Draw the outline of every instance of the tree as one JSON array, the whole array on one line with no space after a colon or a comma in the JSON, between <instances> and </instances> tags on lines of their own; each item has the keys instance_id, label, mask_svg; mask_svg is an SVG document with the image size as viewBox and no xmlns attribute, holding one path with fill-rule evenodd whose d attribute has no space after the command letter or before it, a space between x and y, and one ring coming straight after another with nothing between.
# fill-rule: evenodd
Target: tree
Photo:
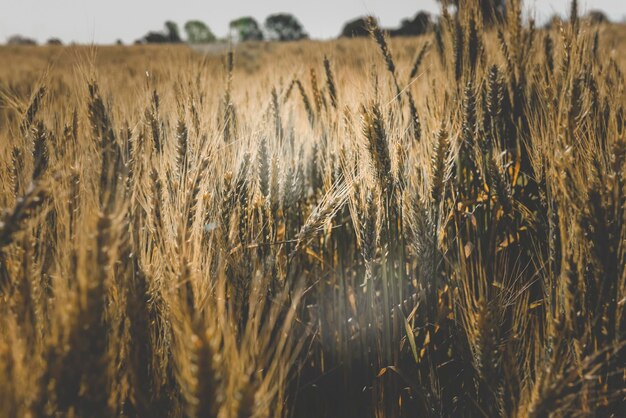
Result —
<instances>
[{"instance_id":1,"label":"tree","mask_svg":"<svg viewBox=\"0 0 626 418\"><path fill-rule=\"evenodd\" d=\"M265 27L268 33L268 37L273 40L286 41L290 41L304 39L308 38L308 34L304 30L299 21L291 14L274 14L269 16L268 16L265 22Z\"/></svg>"},{"instance_id":2,"label":"tree","mask_svg":"<svg viewBox=\"0 0 626 418\"><path fill-rule=\"evenodd\" d=\"M230 30L236 34L237 40L241 42L250 41L260 41L264 39L263 34L259 25L257 21L252 17L247 16L231 21L229 25Z\"/></svg>"},{"instance_id":3,"label":"tree","mask_svg":"<svg viewBox=\"0 0 626 418\"><path fill-rule=\"evenodd\" d=\"M169 41L169 37L163 33L161 32L154 32L152 31L147 34L143 37L143 42L148 43L168 43Z\"/></svg>"},{"instance_id":4,"label":"tree","mask_svg":"<svg viewBox=\"0 0 626 418\"><path fill-rule=\"evenodd\" d=\"M390 33L391 36L414 36L421 35L425 33L430 29L431 23L431 18L429 13L425 12L418 12L413 19L406 19L402 20L401 25L399 29L393 30Z\"/></svg>"},{"instance_id":5,"label":"tree","mask_svg":"<svg viewBox=\"0 0 626 418\"><path fill-rule=\"evenodd\" d=\"M364 16L366 17L361 17L348 22L344 26L341 32L340 37L365 37L369 35L368 27L368 23L369 16Z\"/></svg>"},{"instance_id":6,"label":"tree","mask_svg":"<svg viewBox=\"0 0 626 418\"><path fill-rule=\"evenodd\" d=\"M152 31L147 34L141 39L134 43L177 43L182 42L179 31L178 25L174 22L170 21L166 21L164 25L165 31Z\"/></svg>"},{"instance_id":7,"label":"tree","mask_svg":"<svg viewBox=\"0 0 626 418\"><path fill-rule=\"evenodd\" d=\"M204 22L197 20L192 20L185 23L184 29L187 35L187 42L194 44L207 43L213 42L217 39L209 28Z\"/></svg>"},{"instance_id":8,"label":"tree","mask_svg":"<svg viewBox=\"0 0 626 418\"><path fill-rule=\"evenodd\" d=\"M48 45L63 45L62 41L58 38L49 38L46 43Z\"/></svg>"},{"instance_id":9,"label":"tree","mask_svg":"<svg viewBox=\"0 0 626 418\"><path fill-rule=\"evenodd\" d=\"M178 43L182 42L179 29L178 24L172 21L166 21L165 24L166 33L170 43Z\"/></svg>"},{"instance_id":10,"label":"tree","mask_svg":"<svg viewBox=\"0 0 626 418\"><path fill-rule=\"evenodd\" d=\"M607 15L603 12L599 10L590 10L587 14L587 19L593 24L600 24L609 22Z\"/></svg>"},{"instance_id":11,"label":"tree","mask_svg":"<svg viewBox=\"0 0 626 418\"><path fill-rule=\"evenodd\" d=\"M7 39L7 44L12 45L37 45L37 42L33 39L25 37L21 35L13 35Z\"/></svg>"}]
</instances>

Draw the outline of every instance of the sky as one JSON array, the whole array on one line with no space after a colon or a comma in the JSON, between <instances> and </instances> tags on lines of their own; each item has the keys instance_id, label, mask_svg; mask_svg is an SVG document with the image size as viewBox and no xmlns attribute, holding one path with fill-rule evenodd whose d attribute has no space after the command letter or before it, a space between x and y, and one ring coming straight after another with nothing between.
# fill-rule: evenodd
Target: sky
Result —
<instances>
[{"instance_id":1,"label":"sky","mask_svg":"<svg viewBox=\"0 0 626 418\"><path fill-rule=\"evenodd\" d=\"M203 20L219 38L227 35L229 21L245 15L254 16L261 24L269 14L280 12L292 13L297 17L312 38L323 39L337 36L345 22L359 16L370 14L377 16L383 27L393 27L398 25L401 19L414 16L419 9L437 13L439 4L433 0L206 0L0 0L0 42L4 42L10 35L19 34L44 42L49 38L56 37L65 42L108 44L120 39L125 43L129 43L141 37L149 31L162 29L164 20L173 20L182 27L187 20ZM579 2L582 13L590 9L602 9L611 20L626 21L626 0L583 0ZM555 13L566 15L569 7L569 0L525 0L525 8L534 8L537 21L542 22Z\"/></svg>"}]
</instances>

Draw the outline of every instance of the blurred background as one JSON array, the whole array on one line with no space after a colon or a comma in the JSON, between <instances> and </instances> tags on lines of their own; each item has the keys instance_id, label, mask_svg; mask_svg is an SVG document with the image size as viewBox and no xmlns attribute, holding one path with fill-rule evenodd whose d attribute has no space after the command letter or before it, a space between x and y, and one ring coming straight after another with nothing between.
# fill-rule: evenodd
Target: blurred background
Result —
<instances>
[{"instance_id":1,"label":"blurred background","mask_svg":"<svg viewBox=\"0 0 626 418\"><path fill-rule=\"evenodd\" d=\"M374 15L381 25L396 34L416 35L424 30L423 25L436 21L440 6L436 0L318 0L314 1L268 0L259 1L243 0L218 1L194 0L111 0L107 1L87 0L0 0L0 43L97 44L171 42L209 43L217 41L266 40L292 40L308 37L314 39L329 39L344 35L359 35L359 17ZM569 0L536 0L523 2L527 17L533 17L539 27L566 16L569 6ZM581 14L592 13L597 18L619 23L626 21L626 1L622 0L579 1ZM486 0L485 3L499 4L501 0Z\"/></svg>"}]
</instances>

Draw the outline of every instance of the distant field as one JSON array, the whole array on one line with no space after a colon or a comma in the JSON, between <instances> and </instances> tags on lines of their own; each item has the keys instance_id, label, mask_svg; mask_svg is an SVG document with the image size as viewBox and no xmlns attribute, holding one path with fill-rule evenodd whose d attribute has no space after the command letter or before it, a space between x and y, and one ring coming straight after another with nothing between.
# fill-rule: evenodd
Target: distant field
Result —
<instances>
[{"instance_id":1,"label":"distant field","mask_svg":"<svg viewBox=\"0 0 626 418\"><path fill-rule=\"evenodd\" d=\"M117 60L122 58L130 64L142 62L145 58L152 58L169 56L180 57L186 56L183 52L175 53L171 51L191 50L201 54L218 55L228 52L230 43L216 43L214 44L192 46L184 45L138 45L116 46L97 46L93 47L85 46L12 46L0 45L0 52L3 58L11 59L11 65L5 65L0 70L5 77L13 73L16 68L21 68L25 65L34 71L38 68L44 68L54 61L59 68L66 66L73 67L77 61L81 61L84 56L66 51L80 51L87 55L89 50L94 49L98 51L97 55L101 63L110 62L120 64ZM361 38L324 41L301 41L290 43L262 42L252 42L232 45L235 51L266 53L285 51L288 55L294 51L309 51L312 46L313 51L340 52L347 48L365 49L371 52L371 45L369 41ZM626 44L626 25L618 24L609 24L599 28L602 43L607 53L615 55L618 60L626 60L621 52ZM397 44L402 46L409 45L414 47L421 39L432 38L431 34L412 38L394 38L389 41L393 48ZM59 54L64 58L60 61Z\"/></svg>"},{"instance_id":2,"label":"distant field","mask_svg":"<svg viewBox=\"0 0 626 418\"><path fill-rule=\"evenodd\" d=\"M551 31L537 30L515 19L515 7L499 30L484 31L473 13L443 16L437 32L418 38L388 38L372 23L372 38L349 40L202 46L0 47L0 218L0 417L257 417L522 417L619 416L626 408L626 25L592 26L576 17Z\"/></svg>"}]
</instances>

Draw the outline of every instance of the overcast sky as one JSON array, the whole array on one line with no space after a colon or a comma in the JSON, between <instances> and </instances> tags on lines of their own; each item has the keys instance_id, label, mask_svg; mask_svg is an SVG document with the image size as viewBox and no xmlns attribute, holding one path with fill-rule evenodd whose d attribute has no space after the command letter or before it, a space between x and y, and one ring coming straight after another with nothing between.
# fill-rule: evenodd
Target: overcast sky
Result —
<instances>
[{"instance_id":1,"label":"overcast sky","mask_svg":"<svg viewBox=\"0 0 626 418\"><path fill-rule=\"evenodd\" d=\"M267 15L278 12L287 12L295 14L312 38L328 38L336 36L346 21L361 15L372 14L379 18L383 26L390 27L397 25L402 18L413 16L419 9L437 13L438 8L436 0L220 0L21 0L0 0L0 42L4 42L10 35L21 34L42 42L51 37L59 37L63 42L98 43L111 43L120 38L126 43L133 41L151 30L161 30L164 20L173 20L181 26L189 19L204 20L218 37L226 36L229 20L250 14L262 23ZM626 17L626 0L580 0L582 12L590 8L604 10L612 20L623 21ZM566 14L569 0L526 0L525 7L534 7L538 21L543 21L554 13Z\"/></svg>"}]
</instances>

